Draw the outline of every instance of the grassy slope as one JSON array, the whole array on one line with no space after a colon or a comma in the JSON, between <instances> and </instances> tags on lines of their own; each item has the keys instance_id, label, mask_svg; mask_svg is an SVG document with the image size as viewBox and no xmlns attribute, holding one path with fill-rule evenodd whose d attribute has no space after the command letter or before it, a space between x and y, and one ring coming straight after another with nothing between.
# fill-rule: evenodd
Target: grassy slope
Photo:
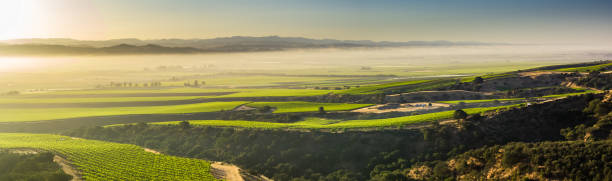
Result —
<instances>
[{"instance_id":1,"label":"grassy slope","mask_svg":"<svg viewBox=\"0 0 612 181\"><path fill-rule=\"evenodd\" d=\"M70 118L96 116L124 115L129 114L161 114L182 113L211 112L223 110L229 110L239 105L247 103L245 102L238 101L236 102L214 102L193 104L162 106L123 107L95 108L57 108L13 109L8 108L4 109L0 109L0 122L36 121L41 120L46 120Z\"/></svg>"},{"instance_id":2,"label":"grassy slope","mask_svg":"<svg viewBox=\"0 0 612 181\"><path fill-rule=\"evenodd\" d=\"M571 96L580 95L590 93L599 93L602 91L592 90L587 90L583 92L571 93L561 94L549 95L543 96L541 97L548 98L555 98Z\"/></svg>"},{"instance_id":3,"label":"grassy slope","mask_svg":"<svg viewBox=\"0 0 612 181\"><path fill-rule=\"evenodd\" d=\"M471 100L462 100L442 101L438 101L439 103L456 104L457 104L461 102L468 103L474 103L491 102L496 100L501 101L511 101L524 100L527 98L507 98L503 99L491 99ZM540 97L541 98L559 98L563 97L579 95L591 93L598 93L602 91L590 90L585 90L584 92L580 92L570 93L560 94L548 95Z\"/></svg>"},{"instance_id":4,"label":"grassy slope","mask_svg":"<svg viewBox=\"0 0 612 181\"><path fill-rule=\"evenodd\" d=\"M301 76L274 76L254 75L249 76L221 76L217 78L206 79L206 78L183 80L180 81L162 82L162 86L182 86L186 83L193 84L196 80L200 83L205 80L205 85L210 86L231 86L235 87L246 86L272 86L295 85L302 85L311 83L316 82L348 82L350 79L350 77L327 77L319 76L315 77Z\"/></svg>"},{"instance_id":5,"label":"grassy slope","mask_svg":"<svg viewBox=\"0 0 612 181\"><path fill-rule=\"evenodd\" d=\"M63 156L72 162L82 173L84 179L89 180L215 180L210 173L210 163L202 160L176 157L145 152L143 148L134 145L113 143L100 141L80 139L73 139L69 137L55 135L37 134L26 134L0 133L0 148L23 148L42 149L57 153Z\"/></svg>"},{"instance_id":6,"label":"grassy slope","mask_svg":"<svg viewBox=\"0 0 612 181\"><path fill-rule=\"evenodd\" d=\"M293 128L316 129L339 128L357 128L380 127L402 126L403 125L424 122L446 119L452 118L454 111L442 111L444 112L431 113L393 118L364 120L350 120L346 121L322 119L318 118L310 118L303 121L292 123L278 123L253 121L235 120L198 120L190 121L190 123L194 125L211 126L225 126L234 127L257 128ZM514 105L495 107L488 107L463 109L469 114L475 114L498 109L522 106L519 104ZM180 123L180 121L172 121L168 122L162 122L152 123L150 124L165 125L175 125Z\"/></svg>"},{"instance_id":7,"label":"grassy slope","mask_svg":"<svg viewBox=\"0 0 612 181\"><path fill-rule=\"evenodd\" d=\"M508 73L500 73L498 74L488 74L479 76L475 76L467 77L461 79L461 82L473 82L476 77L480 77L484 79L489 79L504 78L509 77L516 76L516 74Z\"/></svg>"},{"instance_id":8,"label":"grassy slope","mask_svg":"<svg viewBox=\"0 0 612 181\"><path fill-rule=\"evenodd\" d=\"M143 102L162 101L185 100L204 98L207 98L211 96L171 96L149 97L116 97L94 98L37 98L17 97L11 96L13 97L8 97L0 98L0 104L25 104L48 103L99 103L122 102Z\"/></svg>"},{"instance_id":9,"label":"grassy slope","mask_svg":"<svg viewBox=\"0 0 612 181\"><path fill-rule=\"evenodd\" d=\"M338 92L338 93L349 94L365 94L382 93L382 91L381 90L386 88L403 86L416 84L428 82L432 80L416 80L412 81L408 81L396 82L380 84L364 86L350 89Z\"/></svg>"},{"instance_id":10,"label":"grassy slope","mask_svg":"<svg viewBox=\"0 0 612 181\"><path fill-rule=\"evenodd\" d=\"M313 112L318 111L319 107L324 107L324 110L329 111L335 111L350 110L368 106L373 104L360 104L338 103L326 103L304 102L254 102L246 105L259 108L266 106L276 107L277 109L273 112L277 113L300 112Z\"/></svg>"},{"instance_id":11,"label":"grassy slope","mask_svg":"<svg viewBox=\"0 0 612 181\"><path fill-rule=\"evenodd\" d=\"M575 72L575 71L579 72L583 72L598 71L607 67L608 67L612 66L612 63L607 63L609 64L603 64L590 66L580 67L565 68L552 70L552 71L567 72Z\"/></svg>"},{"instance_id":12,"label":"grassy slope","mask_svg":"<svg viewBox=\"0 0 612 181\"><path fill-rule=\"evenodd\" d=\"M40 93L26 93L22 95L12 96L0 96L0 104L18 104L55 103L84 103L107 102L137 102L160 101L185 100L204 98L228 98L251 97L266 97L289 96L294 96L298 97L305 96L315 96L333 93L350 94L364 94L381 93L382 89L415 84L431 82L430 80L418 80L414 81L407 81L379 84L357 87L345 90L326 90L304 89L213 89L191 88L153 88L145 89L141 88L123 89L98 89L84 90L56 91ZM217 93L219 92L236 92L234 93L225 95L195 96L171 96L163 95L157 96L153 95L145 97L128 97L120 96L120 94L160 94L183 93ZM92 97L69 97L72 95L77 95L81 96L88 95ZM105 95L105 97L96 97L96 95ZM118 95L115 97L112 95Z\"/></svg>"},{"instance_id":13,"label":"grassy slope","mask_svg":"<svg viewBox=\"0 0 612 181\"><path fill-rule=\"evenodd\" d=\"M474 103L491 102L496 100L499 101L512 101L519 100L523 100L526 98L508 98L506 99L490 99L472 100L462 100L444 101L437 101L440 103L453 104L457 104L461 102L468 103Z\"/></svg>"},{"instance_id":14,"label":"grassy slope","mask_svg":"<svg viewBox=\"0 0 612 181\"><path fill-rule=\"evenodd\" d=\"M326 90L304 89L238 89L194 88L158 88L156 89L127 88L123 89L97 89L85 90L63 91L57 91L42 93L23 94L28 96L45 95L76 95L99 94L136 94L143 93L141 94L162 93L205 93L228 92L235 92L237 93L219 96L209 96L212 97L252 97L253 95L258 96L296 96L319 95L327 94L335 91L333 90Z\"/></svg>"}]
</instances>

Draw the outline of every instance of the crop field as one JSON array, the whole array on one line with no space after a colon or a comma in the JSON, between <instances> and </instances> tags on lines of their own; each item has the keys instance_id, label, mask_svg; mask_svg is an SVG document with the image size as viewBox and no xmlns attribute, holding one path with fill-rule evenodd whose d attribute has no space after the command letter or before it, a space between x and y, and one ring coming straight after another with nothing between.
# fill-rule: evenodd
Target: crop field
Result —
<instances>
[{"instance_id":1,"label":"crop field","mask_svg":"<svg viewBox=\"0 0 612 181\"><path fill-rule=\"evenodd\" d=\"M386 88L402 86L408 85L412 85L422 83L428 82L430 80L416 80L412 81L406 81L387 83L374 85L370 85L351 89L343 91L342 93L349 94L364 94L379 93L383 92L381 90Z\"/></svg>"},{"instance_id":2,"label":"crop field","mask_svg":"<svg viewBox=\"0 0 612 181\"><path fill-rule=\"evenodd\" d=\"M292 123L282 123L266 122L256 121L234 120L190 120L189 123L193 125L200 126L210 126L233 127L256 128L272 129L277 128L311 128L323 125L327 125L343 121L342 120L328 119L313 117L311 117L303 119L305 120ZM177 125L181 121L171 121L167 122L161 122L149 123L155 125ZM119 124L115 125L110 125L107 127L115 126L119 126L124 124Z\"/></svg>"},{"instance_id":3,"label":"crop field","mask_svg":"<svg viewBox=\"0 0 612 181\"><path fill-rule=\"evenodd\" d=\"M372 104L329 103L303 102L256 102L235 101L231 102L213 102L190 104L159 106L116 107L82 108L69 107L63 108L6 108L0 109L0 122L10 122L33 121L73 118L99 116L127 115L134 114L178 114L185 113L214 112L224 110L231 110L239 105L246 104L250 106L259 108L267 105L276 108L275 113L304 112L313 112L318 111L319 107L323 107L327 111L342 111L355 109L372 105Z\"/></svg>"},{"instance_id":4,"label":"crop field","mask_svg":"<svg viewBox=\"0 0 612 181\"><path fill-rule=\"evenodd\" d=\"M462 102L465 103L482 103L486 102L501 101L512 101L525 100L525 98L508 98L506 99L488 99L470 100L461 100L443 101L436 101L439 103L454 104L458 104Z\"/></svg>"},{"instance_id":5,"label":"crop field","mask_svg":"<svg viewBox=\"0 0 612 181\"><path fill-rule=\"evenodd\" d=\"M552 71L567 72L583 72L598 71L612 66L612 63L606 63L608 64L603 64L590 66L578 67L565 68L552 70Z\"/></svg>"},{"instance_id":6,"label":"crop field","mask_svg":"<svg viewBox=\"0 0 612 181\"><path fill-rule=\"evenodd\" d=\"M161 106L122 107L90 108L35 108L31 109L25 108L6 108L0 109L0 122L9 122L32 121L48 120L83 117L98 116L124 115L131 114L165 114L186 113L207 112L211 112L223 110L231 110L237 106L249 102L239 101L234 102L215 102L179 105Z\"/></svg>"},{"instance_id":7,"label":"crop field","mask_svg":"<svg viewBox=\"0 0 612 181\"><path fill-rule=\"evenodd\" d=\"M46 150L57 154L69 160L81 173L83 179L88 180L195 180L215 180L210 171L210 162L203 160L177 157L147 152L141 147L133 145L107 142L74 138L56 135L37 134L0 133L0 148L9 149L23 149Z\"/></svg>"},{"instance_id":8,"label":"crop field","mask_svg":"<svg viewBox=\"0 0 612 181\"><path fill-rule=\"evenodd\" d=\"M92 98L33 98L10 96L12 97L6 97L0 98L0 104L27 104L50 103L98 103L121 102L144 102L165 101L188 100L194 99L198 99L209 98L209 96L170 96L148 97L114 97Z\"/></svg>"},{"instance_id":9,"label":"crop field","mask_svg":"<svg viewBox=\"0 0 612 181\"><path fill-rule=\"evenodd\" d=\"M254 97L286 97L315 96L341 92L337 90L293 89L211 89L189 88L175 88L171 89L110 89L90 90L68 91L57 91L40 93L36 93L8 96L0 96L0 104L25 104L48 103L98 103L121 102L154 102L199 99L214 98L231 98ZM218 95L207 95L209 94L220 94Z\"/></svg>"},{"instance_id":10,"label":"crop field","mask_svg":"<svg viewBox=\"0 0 612 181\"><path fill-rule=\"evenodd\" d=\"M502 102L509 101L518 101L525 100L528 98L507 98L503 99L487 99L467 100L462 100L442 101L436 101L440 103L453 104L458 104L462 102L465 103L480 103L498 101ZM599 93L602 91L593 90L587 89L589 90L585 90L582 92L569 93L561 94L555 94L547 95L540 97L532 97L535 98L559 98L571 96L593 93ZM576 88L576 90L584 90L582 89Z\"/></svg>"},{"instance_id":11,"label":"crop field","mask_svg":"<svg viewBox=\"0 0 612 181\"><path fill-rule=\"evenodd\" d=\"M409 124L419 123L440 120L448 119L452 118L454 111L442 111L444 112L429 113L417 115L382 119L358 120L331 120L319 118L308 118L303 121L300 121L292 123L280 123L255 121L233 120L193 120L189 121L191 125L208 126L236 127L269 129L280 128L309 129L327 129L350 128L364 128L387 127L401 126ZM514 105L491 107L473 108L463 109L469 114L477 114L489 111L507 108L518 107L523 106L523 104L516 104ZM180 121L171 121L169 122L162 122L150 123L156 125L176 125L180 123Z\"/></svg>"},{"instance_id":12,"label":"crop field","mask_svg":"<svg viewBox=\"0 0 612 181\"><path fill-rule=\"evenodd\" d=\"M318 111L319 107L324 107L324 111L338 111L351 110L360 108L373 105L371 104L361 104L339 103L326 103L304 102L253 102L246 105L249 106L259 108L266 106L276 107L274 113L278 113L301 112L313 112Z\"/></svg>"},{"instance_id":13,"label":"crop field","mask_svg":"<svg viewBox=\"0 0 612 181\"><path fill-rule=\"evenodd\" d=\"M331 83L347 83L352 82L354 78L348 77L336 77L314 76L284 76L280 75L276 76L252 75L254 76L215 76L215 78L211 78L205 77L174 81L161 82L163 86L184 86L185 83L193 84L197 80L201 85L201 81L205 81L205 86L212 87L216 86L233 87L294 87L306 85L310 83L315 82L322 84Z\"/></svg>"},{"instance_id":14,"label":"crop field","mask_svg":"<svg viewBox=\"0 0 612 181\"><path fill-rule=\"evenodd\" d=\"M588 89L590 90L585 90L584 92L570 93L562 94L558 94L542 96L544 98L556 98L572 96L585 94L592 93L600 93L603 91L596 90L592 90Z\"/></svg>"},{"instance_id":15,"label":"crop field","mask_svg":"<svg viewBox=\"0 0 612 181\"><path fill-rule=\"evenodd\" d=\"M268 97L291 97L314 96L323 95L332 93L339 94L368 94L381 93L383 89L411 85L417 86L423 84L420 88L426 88L425 83L433 82L430 80L416 80L414 81L402 81L380 84L368 85L342 90L293 89L275 89L271 88L261 89L219 89L197 88L157 88L141 89L137 88L133 89L103 89L81 90L51 91L47 92L25 93L20 95L6 96L0 96L0 104L17 104L56 103L95 103L118 102L145 102L187 100L195 99L218 98Z\"/></svg>"},{"instance_id":16,"label":"crop field","mask_svg":"<svg viewBox=\"0 0 612 181\"><path fill-rule=\"evenodd\" d=\"M484 79L491 79L504 78L516 76L515 74L507 73L501 73L497 74L487 74L479 76L474 76L466 77L461 79L461 82L473 82L476 77L480 77Z\"/></svg>"},{"instance_id":17,"label":"crop field","mask_svg":"<svg viewBox=\"0 0 612 181\"><path fill-rule=\"evenodd\" d=\"M249 97L272 96L301 96L322 95L339 91L333 90L298 89L239 89L197 88L152 88L148 89L132 88L120 88L116 89L102 89L80 90L54 91L38 93L34 93L19 95L30 98L38 98L42 97L51 98L55 97L60 98L64 98L77 95L83 97L83 96L92 97L112 97L113 95L116 97L128 97L136 95L150 95L148 97L166 97L173 94L196 94L200 93L208 97ZM219 94L217 95L211 95L213 94Z\"/></svg>"}]
</instances>

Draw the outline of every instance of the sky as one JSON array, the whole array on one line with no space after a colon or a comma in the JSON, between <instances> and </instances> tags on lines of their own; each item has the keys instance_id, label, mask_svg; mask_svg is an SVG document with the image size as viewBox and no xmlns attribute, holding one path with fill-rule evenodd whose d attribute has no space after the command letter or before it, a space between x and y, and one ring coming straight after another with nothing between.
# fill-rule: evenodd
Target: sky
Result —
<instances>
[{"instance_id":1,"label":"sky","mask_svg":"<svg viewBox=\"0 0 612 181\"><path fill-rule=\"evenodd\" d=\"M278 36L356 40L397 41L426 40L471 41L517 43L570 44L612 44L612 1L600 0L448 0L370 0L178 0L3 0L0 4L0 39L35 38L68 38L88 40L96 40L126 38L153 39L176 38L208 38L238 36Z\"/></svg>"}]
</instances>

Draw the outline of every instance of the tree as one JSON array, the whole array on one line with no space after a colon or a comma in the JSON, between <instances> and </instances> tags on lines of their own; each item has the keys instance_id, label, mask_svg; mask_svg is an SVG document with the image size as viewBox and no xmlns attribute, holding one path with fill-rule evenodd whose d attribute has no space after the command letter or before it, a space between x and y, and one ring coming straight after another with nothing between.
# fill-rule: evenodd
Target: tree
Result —
<instances>
[{"instance_id":1,"label":"tree","mask_svg":"<svg viewBox=\"0 0 612 181\"><path fill-rule=\"evenodd\" d=\"M474 78L474 79L473 83L478 84L482 84L484 81L485 80L481 77L478 77Z\"/></svg>"},{"instance_id":2,"label":"tree","mask_svg":"<svg viewBox=\"0 0 612 181\"><path fill-rule=\"evenodd\" d=\"M264 106L260 109L261 114L262 113L267 113L272 111L273 107L269 106L270 105L266 105Z\"/></svg>"},{"instance_id":3,"label":"tree","mask_svg":"<svg viewBox=\"0 0 612 181\"><path fill-rule=\"evenodd\" d=\"M326 110L325 112L324 107L321 106L321 108L320 106L318 110L319 114L326 114Z\"/></svg>"},{"instance_id":4,"label":"tree","mask_svg":"<svg viewBox=\"0 0 612 181\"><path fill-rule=\"evenodd\" d=\"M466 112L460 109L458 110L456 110L453 115L454 118L457 119L464 119L469 115Z\"/></svg>"},{"instance_id":5,"label":"tree","mask_svg":"<svg viewBox=\"0 0 612 181\"><path fill-rule=\"evenodd\" d=\"M191 126L189 122L187 121L181 121L179 124L180 127L184 129L188 129L192 127Z\"/></svg>"},{"instance_id":6,"label":"tree","mask_svg":"<svg viewBox=\"0 0 612 181\"><path fill-rule=\"evenodd\" d=\"M592 70L594 71L590 71L588 75L590 77L596 77L600 75L600 72L596 70Z\"/></svg>"}]
</instances>

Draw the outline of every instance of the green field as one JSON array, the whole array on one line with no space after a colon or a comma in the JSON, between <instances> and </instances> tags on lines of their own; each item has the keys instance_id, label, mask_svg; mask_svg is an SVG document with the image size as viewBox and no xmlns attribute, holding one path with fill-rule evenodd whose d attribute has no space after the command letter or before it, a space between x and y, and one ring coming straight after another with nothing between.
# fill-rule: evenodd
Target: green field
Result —
<instances>
[{"instance_id":1,"label":"green field","mask_svg":"<svg viewBox=\"0 0 612 181\"><path fill-rule=\"evenodd\" d=\"M290 96L294 96L298 97L305 96L314 96L323 95L331 93L339 92L339 90L326 90L304 89L236 89L240 92L236 93L227 95L217 96L215 97L267 97ZM232 88L228 90L233 90Z\"/></svg>"},{"instance_id":2,"label":"green field","mask_svg":"<svg viewBox=\"0 0 612 181\"><path fill-rule=\"evenodd\" d=\"M233 127L256 128L309 128L336 123L342 120L327 119L321 118L311 117L304 120L292 123L282 123L266 122L256 121L234 120L193 120L189 121L191 125L210 126ZM149 123L155 125L177 125L181 121L171 121L167 122L163 122ZM118 124L116 125L108 125L111 126L119 126L124 124Z\"/></svg>"},{"instance_id":3,"label":"green field","mask_svg":"<svg viewBox=\"0 0 612 181\"><path fill-rule=\"evenodd\" d=\"M413 81L403 81L397 82L387 83L372 85L362 86L357 88L353 88L339 92L339 93L350 94L367 94L380 93L384 92L382 90L387 88L404 86L408 85L412 85L421 83L425 83L430 81L432 80L415 80Z\"/></svg>"},{"instance_id":4,"label":"green field","mask_svg":"<svg viewBox=\"0 0 612 181\"><path fill-rule=\"evenodd\" d=\"M476 77L480 77L486 80L487 79L492 79L503 78L516 76L516 74L508 73L500 73L498 74L487 74L479 76L474 76L466 77L461 79L461 82L473 82Z\"/></svg>"},{"instance_id":5,"label":"green field","mask_svg":"<svg viewBox=\"0 0 612 181\"><path fill-rule=\"evenodd\" d=\"M259 108L266 106L276 107L275 113L301 112L313 112L318 111L319 107L324 107L324 111L339 111L350 110L364 107L373 105L371 104L360 104L338 103L327 103L305 102L254 102L246 105L249 106Z\"/></svg>"},{"instance_id":6,"label":"green field","mask_svg":"<svg viewBox=\"0 0 612 181\"><path fill-rule=\"evenodd\" d=\"M438 103L455 104L459 104L460 102L469 103L480 103L498 101L514 101L525 100L528 98L506 98L502 99L494 99L466 100L462 100L442 101L437 101ZM533 97L536 98L557 98L571 96L586 94L591 93L598 93L602 91L590 90L591 89L587 90L583 91L585 92L568 93L562 94L548 95L540 97ZM576 88L576 90L583 90L585 89Z\"/></svg>"},{"instance_id":7,"label":"green field","mask_svg":"<svg viewBox=\"0 0 612 181\"><path fill-rule=\"evenodd\" d=\"M600 93L603 91L596 90L592 90L588 89L590 90L586 90L583 92L572 93L560 94L551 95L541 96L544 98L555 98L571 96L586 94L591 93Z\"/></svg>"},{"instance_id":8,"label":"green field","mask_svg":"<svg viewBox=\"0 0 612 181\"><path fill-rule=\"evenodd\" d=\"M409 124L448 119L452 118L454 111L442 111L444 112L429 113L418 115L382 119L360 120L348 120L344 121L340 120L333 120L318 118L308 118L302 121L291 123L279 123L255 121L233 120L195 120L189 121L191 125L210 126L235 127L256 128L270 129L279 128L310 129L326 129L349 128L365 128L384 127L401 126ZM488 111L522 106L522 104L517 104L515 105L493 107L473 108L463 109L469 114L476 114ZM171 121L169 122L162 122L150 123L156 125L176 125L180 123L180 121Z\"/></svg>"},{"instance_id":9,"label":"green field","mask_svg":"<svg viewBox=\"0 0 612 181\"><path fill-rule=\"evenodd\" d=\"M93 89L71 90L62 90L30 93L26 92L22 95L25 96L54 95L84 95L107 94L143 94L148 93L146 94L165 93L203 93L226 92L233 92L232 89L214 89L192 88L106 88L104 89Z\"/></svg>"},{"instance_id":10,"label":"green field","mask_svg":"<svg viewBox=\"0 0 612 181\"><path fill-rule=\"evenodd\" d=\"M598 71L608 67L612 66L612 63L608 63L606 64L594 65L592 66L578 67L564 68L552 70L552 71L567 72L583 72Z\"/></svg>"},{"instance_id":11,"label":"green field","mask_svg":"<svg viewBox=\"0 0 612 181\"><path fill-rule=\"evenodd\" d=\"M0 104L29 104L52 103L100 103L123 102L142 102L165 101L188 100L195 99L199 99L208 98L211 96L171 96L149 97L114 97L92 98L45 98L25 97L19 98L21 97L10 96L12 97L4 97L0 98Z\"/></svg>"},{"instance_id":12,"label":"green field","mask_svg":"<svg viewBox=\"0 0 612 181\"><path fill-rule=\"evenodd\" d=\"M33 108L29 109L21 108L6 108L0 109L0 122L9 122L32 121L48 120L83 117L98 116L124 115L133 114L169 114L186 113L207 112L211 112L223 110L231 110L237 106L249 102L240 101L235 102L215 102L179 105L161 106L122 107L89 108Z\"/></svg>"},{"instance_id":13,"label":"green field","mask_svg":"<svg viewBox=\"0 0 612 181\"><path fill-rule=\"evenodd\" d=\"M48 92L24 94L25 97L35 97L46 96L51 97L54 95L60 96L81 95L91 95L136 94L161 94L184 93L209 93L230 92L234 92L236 93L218 96L208 96L211 97L248 97L271 96L299 96L322 95L338 91L332 90L299 89L274 89L270 88L266 89L226 89L210 88L212 89L204 88L158 88L154 89L126 88L121 89L101 89L58 91L52 91Z\"/></svg>"},{"instance_id":14,"label":"green field","mask_svg":"<svg viewBox=\"0 0 612 181\"><path fill-rule=\"evenodd\" d=\"M236 101L232 102L213 102L190 104L159 106L118 107L84 108L8 108L0 109L0 122L40 121L45 120L61 119L82 117L103 116L141 114L176 114L185 113L214 112L224 110L231 110L239 105L246 104L253 107L262 107L266 105L277 108L275 113L304 112L313 112L318 111L319 107L323 107L327 111L337 111L350 110L368 106L372 104L329 103L303 102L257 102Z\"/></svg>"},{"instance_id":15,"label":"green field","mask_svg":"<svg viewBox=\"0 0 612 181\"><path fill-rule=\"evenodd\" d=\"M204 160L184 158L146 152L143 148L133 145L82 139L77 139L64 136L41 134L28 134L0 133L0 148L9 149L13 148L20 149L27 148L37 150L46 150L57 154L67 159L81 172L83 179L88 180L195 180L215 180L210 171L210 163Z\"/></svg>"},{"instance_id":16,"label":"green field","mask_svg":"<svg viewBox=\"0 0 612 181\"><path fill-rule=\"evenodd\" d=\"M492 102L497 100L498 101L510 101L525 100L525 98L508 98L506 99L490 99L472 100L461 100L443 101L438 101L438 103L454 104L458 104L462 102L467 103L479 103L488 102Z\"/></svg>"},{"instance_id":17,"label":"green field","mask_svg":"<svg viewBox=\"0 0 612 181\"><path fill-rule=\"evenodd\" d=\"M26 104L49 103L99 103L122 102L143 102L189 100L194 99L219 98L265 97L292 97L315 96L323 95L332 93L339 94L365 94L382 93L383 89L410 85L414 85L431 82L431 80L418 80L414 81L404 81L380 84L370 85L343 90L328 90L306 89L274 89L270 88L264 89L216 89L194 88L152 88L146 89L136 88L114 89L66 90L68 91L56 91L29 93L24 93L20 95L8 96L0 96L0 104ZM172 94L197 94L200 93L204 94L217 93L230 93L223 95L204 95L200 96L188 95L184 96Z\"/></svg>"},{"instance_id":18,"label":"green field","mask_svg":"<svg viewBox=\"0 0 612 181\"><path fill-rule=\"evenodd\" d=\"M349 77L329 77L319 76L315 77L303 76L274 76L255 75L251 76L221 76L214 78L207 78L191 79L176 81L168 81L162 82L162 86L184 86L184 83L188 83L193 84L196 79L200 83L205 80L205 86L217 86L240 87L252 87L256 86L258 87L281 86L299 86L308 84L314 82L320 83L343 82L350 82L352 79Z\"/></svg>"},{"instance_id":19,"label":"green field","mask_svg":"<svg viewBox=\"0 0 612 181\"><path fill-rule=\"evenodd\" d=\"M314 96L342 92L342 90L327 90L305 89L275 89L271 88L263 89L218 89L196 88L166 88L150 89L128 88L122 89L98 89L82 90L56 91L29 93L23 93L22 95L8 96L0 96L0 102L3 100L28 99L76 99L75 96L89 98L94 102L115 97L127 98L137 100L146 100L146 97L165 99L177 99L181 97L192 98L218 98L241 97L265 97L288 96ZM197 94L199 93L205 94L226 93L230 93L223 95L186 96L175 95L177 96L168 96L174 94ZM144 94L148 96L141 96L138 94Z\"/></svg>"}]
</instances>

